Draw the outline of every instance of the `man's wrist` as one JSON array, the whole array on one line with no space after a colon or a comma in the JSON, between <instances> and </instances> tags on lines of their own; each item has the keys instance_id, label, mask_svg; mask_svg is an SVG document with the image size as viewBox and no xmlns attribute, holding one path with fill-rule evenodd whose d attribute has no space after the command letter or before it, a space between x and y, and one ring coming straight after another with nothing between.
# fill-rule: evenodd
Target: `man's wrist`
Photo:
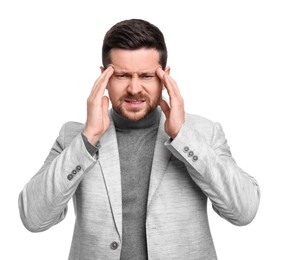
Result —
<instances>
[{"instance_id":1,"label":"man's wrist","mask_svg":"<svg viewBox=\"0 0 282 260\"><path fill-rule=\"evenodd\" d=\"M100 138L101 137L97 135L93 135L89 134L84 128L84 131L81 133L88 139L86 140L94 146L97 144Z\"/></svg>"},{"instance_id":2,"label":"man's wrist","mask_svg":"<svg viewBox=\"0 0 282 260\"><path fill-rule=\"evenodd\" d=\"M83 133L81 133L82 138L87 150L91 156L94 156L98 151L100 147L100 145L99 141L96 141L95 144L93 144L88 140L87 136Z\"/></svg>"}]
</instances>

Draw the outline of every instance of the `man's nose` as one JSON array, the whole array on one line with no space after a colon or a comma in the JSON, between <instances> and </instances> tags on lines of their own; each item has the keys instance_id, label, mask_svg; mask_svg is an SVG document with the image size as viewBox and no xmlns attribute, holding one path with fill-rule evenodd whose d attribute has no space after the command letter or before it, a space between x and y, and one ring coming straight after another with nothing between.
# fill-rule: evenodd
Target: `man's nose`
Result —
<instances>
[{"instance_id":1,"label":"man's nose","mask_svg":"<svg viewBox=\"0 0 282 260\"><path fill-rule=\"evenodd\" d=\"M141 82L138 76L134 75L135 76L132 76L128 85L128 92L134 95L135 94L140 93L142 91L142 87Z\"/></svg>"}]
</instances>

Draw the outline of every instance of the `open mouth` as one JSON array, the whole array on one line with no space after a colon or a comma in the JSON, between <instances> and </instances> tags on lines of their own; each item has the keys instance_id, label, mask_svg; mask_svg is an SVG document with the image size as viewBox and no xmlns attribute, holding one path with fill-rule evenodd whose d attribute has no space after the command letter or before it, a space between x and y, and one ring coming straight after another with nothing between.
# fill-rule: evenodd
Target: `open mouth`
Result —
<instances>
[{"instance_id":1,"label":"open mouth","mask_svg":"<svg viewBox=\"0 0 282 260\"><path fill-rule=\"evenodd\" d=\"M138 110L143 108L146 103L146 99L134 99L126 98L125 97L124 102L126 105L127 109L128 109L132 110L131 109L135 110L138 109Z\"/></svg>"},{"instance_id":2,"label":"open mouth","mask_svg":"<svg viewBox=\"0 0 282 260\"><path fill-rule=\"evenodd\" d=\"M144 102L146 101L143 99L137 99L139 100L133 99L125 99L124 101L131 104L140 104Z\"/></svg>"}]
</instances>

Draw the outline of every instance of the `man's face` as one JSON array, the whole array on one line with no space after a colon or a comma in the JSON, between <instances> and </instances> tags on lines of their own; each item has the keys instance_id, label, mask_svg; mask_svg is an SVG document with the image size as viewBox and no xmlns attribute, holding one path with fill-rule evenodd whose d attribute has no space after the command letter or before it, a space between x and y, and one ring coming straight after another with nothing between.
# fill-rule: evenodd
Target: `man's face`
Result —
<instances>
[{"instance_id":1,"label":"man's face","mask_svg":"<svg viewBox=\"0 0 282 260\"><path fill-rule=\"evenodd\" d=\"M114 67L114 73L110 79L107 87L112 106L116 112L130 120L136 121L141 119L154 110L158 106L161 96L162 88L162 84L156 73L157 68L162 67L159 63L159 54L157 50L153 49L123 50L124 49L112 49L110 54L111 62L110 66Z\"/></svg>"}]
</instances>

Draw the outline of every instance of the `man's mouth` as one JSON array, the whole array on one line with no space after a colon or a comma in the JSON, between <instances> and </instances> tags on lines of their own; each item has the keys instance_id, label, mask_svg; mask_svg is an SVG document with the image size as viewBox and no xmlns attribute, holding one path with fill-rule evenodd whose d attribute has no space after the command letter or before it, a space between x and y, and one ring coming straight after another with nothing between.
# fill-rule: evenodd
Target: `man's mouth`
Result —
<instances>
[{"instance_id":1,"label":"man's mouth","mask_svg":"<svg viewBox=\"0 0 282 260\"><path fill-rule=\"evenodd\" d=\"M124 100L124 104L125 104L128 110L138 111L144 107L146 103L146 99L144 98L125 98Z\"/></svg>"},{"instance_id":2,"label":"man's mouth","mask_svg":"<svg viewBox=\"0 0 282 260\"><path fill-rule=\"evenodd\" d=\"M124 99L125 102L132 104L140 104L146 101L144 100L146 99Z\"/></svg>"}]
</instances>

